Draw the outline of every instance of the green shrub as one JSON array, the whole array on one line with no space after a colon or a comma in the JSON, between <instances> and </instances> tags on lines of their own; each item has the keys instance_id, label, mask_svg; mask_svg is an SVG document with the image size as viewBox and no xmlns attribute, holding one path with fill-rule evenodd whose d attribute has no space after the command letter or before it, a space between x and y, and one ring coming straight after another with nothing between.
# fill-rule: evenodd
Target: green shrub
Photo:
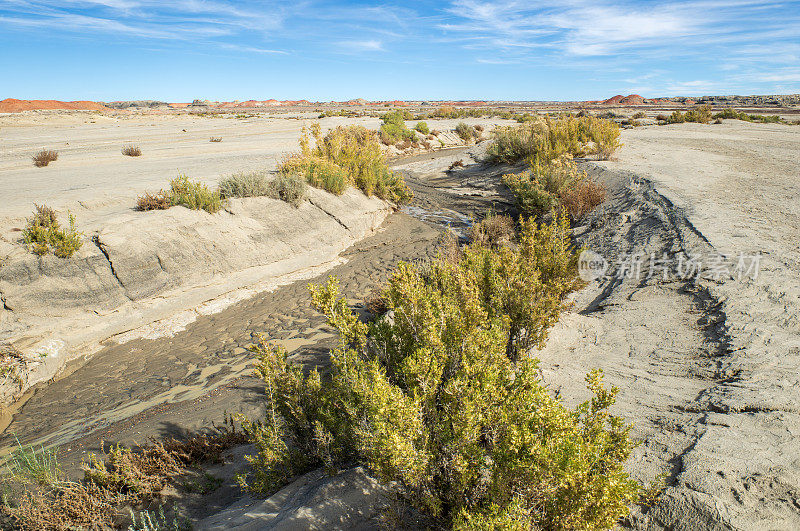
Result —
<instances>
[{"instance_id":1,"label":"green shrub","mask_svg":"<svg viewBox=\"0 0 800 531\"><path fill-rule=\"evenodd\" d=\"M348 185L349 181L347 173L343 168L326 159L314 156L305 157L300 155L288 157L280 166L280 174L284 176L296 176L305 180L312 186L323 189L331 193L338 195L342 194Z\"/></svg>"},{"instance_id":2,"label":"green shrub","mask_svg":"<svg viewBox=\"0 0 800 531\"><path fill-rule=\"evenodd\" d=\"M456 133L463 141L468 142L474 139L475 135L475 130L470 126L463 122L457 124L455 131Z\"/></svg>"},{"instance_id":3,"label":"green shrub","mask_svg":"<svg viewBox=\"0 0 800 531\"><path fill-rule=\"evenodd\" d=\"M696 109L688 110L685 116L685 120L688 122L702 123L706 124L710 122L712 118L710 106L706 105L702 105Z\"/></svg>"},{"instance_id":4,"label":"green shrub","mask_svg":"<svg viewBox=\"0 0 800 531\"><path fill-rule=\"evenodd\" d=\"M490 162L516 163L522 160L539 160L544 162L556 159L566 154L573 156L583 156L594 153L601 159L608 159L620 146L618 125L612 121L586 116L582 117L562 116L552 119L548 116L543 116L519 126L496 127L492 134L492 141L487 150L487 155Z\"/></svg>"},{"instance_id":5,"label":"green shrub","mask_svg":"<svg viewBox=\"0 0 800 531\"><path fill-rule=\"evenodd\" d=\"M279 165L279 172L283 175L297 175L303 177L310 184L336 194L341 194L349 185L353 185L369 196L373 195L397 203L404 203L410 201L412 194L399 174L393 172L387 167L377 134L361 126L338 127L330 131L323 137L318 124L313 124L310 135L305 129L300 141L301 153L290 156ZM311 137L315 140L315 147L311 147Z\"/></svg>"},{"instance_id":6,"label":"green shrub","mask_svg":"<svg viewBox=\"0 0 800 531\"><path fill-rule=\"evenodd\" d=\"M55 450L45 448L41 445L38 450L32 445L22 445L15 436L17 447L10 455L6 464L7 470L12 477L21 482L51 488L56 488L65 481L65 476L59 464Z\"/></svg>"},{"instance_id":7,"label":"green shrub","mask_svg":"<svg viewBox=\"0 0 800 531\"><path fill-rule=\"evenodd\" d=\"M169 195L172 206L180 205L190 209L197 210L201 209L211 213L217 213L222 207L223 203L223 199L219 191L213 191L204 184L196 181L190 181L186 175L182 174L170 181L170 188Z\"/></svg>"},{"instance_id":8,"label":"green shrub","mask_svg":"<svg viewBox=\"0 0 800 531\"><path fill-rule=\"evenodd\" d=\"M770 123L788 123L783 120L777 115L767 115L749 114L730 108L726 108L712 116L716 119L734 119L751 122Z\"/></svg>"},{"instance_id":9,"label":"green shrub","mask_svg":"<svg viewBox=\"0 0 800 531\"><path fill-rule=\"evenodd\" d=\"M414 129L424 135L427 135L431 132L427 123L423 121L419 121L415 126Z\"/></svg>"},{"instance_id":10,"label":"green shrub","mask_svg":"<svg viewBox=\"0 0 800 531\"><path fill-rule=\"evenodd\" d=\"M30 245L33 253L42 256L52 251L55 256L62 258L70 258L82 245L81 238L82 234L75 229L75 219L72 213L68 213L69 229L63 229L58 222L54 210L45 205L35 205L34 217L29 218L26 226L22 234L24 243Z\"/></svg>"},{"instance_id":11,"label":"green shrub","mask_svg":"<svg viewBox=\"0 0 800 531\"><path fill-rule=\"evenodd\" d=\"M268 195L269 189L268 181L264 172L240 172L231 175L220 181L219 185L220 193L223 198L240 197L255 197Z\"/></svg>"},{"instance_id":12,"label":"green shrub","mask_svg":"<svg viewBox=\"0 0 800 531\"><path fill-rule=\"evenodd\" d=\"M564 208L573 220L580 220L590 211L603 202L605 198L605 188L587 178L586 172L579 171L573 162L567 157L562 158L543 163L536 159L530 170L520 173L503 175L503 181L515 195L519 209L524 216L540 217L558 208Z\"/></svg>"},{"instance_id":13,"label":"green shrub","mask_svg":"<svg viewBox=\"0 0 800 531\"><path fill-rule=\"evenodd\" d=\"M400 125L393 123L385 123L381 125L379 134L382 142L387 145L391 145L404 140L413 141L417 138L414 132L406 128L404 124Z\"/></svg>"},{"instance_id":14,"label":"green shrub","mask_svg":"<svg viewBox=\"0 0 800 531\"><path fill-rule=\"evenodd\" d=\"M676 110L668 117L667 122L668 124L682 123L686 122L686 116L680 111Z\"/></svg>"},{"instance_id":15,"label":"green shrub","mask_svg":"<svg viewBox=\"0 0 800 531\"><path fill-rule=\"evenodd\" d=\"M268 183L268 190L267 195L273 198L282 200L296 207L300 205L307 193L307 182L296 175L280 175Z\"/></svg>"},{"instance_id":16,"label":"green shrub","mask_svg":"<svg viewBox=\"0 0 800 531\"><path fill-rule=\"evenodd\" d=\"M243 481L253 489L269 493L296 474L321 465L332 471L353 461L365 465L383 482L396 482L406 500L443 526L459 529L511 528L578 529L610 528L628 512L628 504L636 499L640 488L622 469L634 446L623 420L608 413L618 390L602 388L600 371L591 371L585 380L594 397L572 411L551 395L541 380L537 360L525 354L528 348L543 345L550 327L556 322L566 294L577 287L576 256L570 245L570 227L564 217L549 225L538 226L532 221L523 221L517 245L491 249L474 243L453 259L436 259L425 271L401 262L383 293L390 316L363 323L339 296L337 280L331 278L326 286L311 286L314 304L340 333L341 346L332 353L330 381L287 361L285 350L262 342L252 349L261 356L256 369L266 384L267 418L244 427L259 452L250 458L254 471Z\"/></svg>"}]
</instances>

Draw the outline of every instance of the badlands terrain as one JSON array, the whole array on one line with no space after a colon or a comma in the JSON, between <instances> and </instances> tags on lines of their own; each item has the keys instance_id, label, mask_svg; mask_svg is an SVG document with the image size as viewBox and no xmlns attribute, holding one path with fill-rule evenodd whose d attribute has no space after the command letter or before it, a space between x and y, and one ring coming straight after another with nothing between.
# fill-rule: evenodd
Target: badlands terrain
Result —
<instances>
[{"instance_id":1,"label":"badlands terrain","mask_svg":"<svg viewBox=\"0 0 800 531\"><path fill-rule=\"evenodd\" d=\"M253 376L250 346L260 333L279 341L297 362L325 367L336 338L322 316L312 309L306 283L338 275L343 293L357 310L401 260L419 262L433 256L446 228L460 233L488 212L516 214L516 203L500 177L521 168L484 163L487 141L464 145L451 132L459 121L482 126L488 139L492 127L515 123L495 117L427 121L444 135L433 151L394 153L389 166L402 173L416 197L402 209L352 189L338 197L313 188L299 209L268 198L238 198L216 216L179 207L164 211L134 212L137 195L158 191L180 172L212 185L234 171L273 170L285 155L297 149L302 127L318 122L324 131L347 123L378 129L378 117L327 117L307 111L221 115L41 111L0 115L0 292L0 339L25 355L27 372L23 383L5 382L2 446L6 454L19 442L57 448L62 466L78 478L81 460L110 440L128 445L205 430L232 414L262 416L263 382ZM642 441L626 468L641 483L663 480L664 490L650 509L636 508L621 525L640 529L786 529L800 527L800 285L800 221L800 126L725 120L718 124L683 123L655 126L656 110L647 110L646 125L622 130L622 147L610 161L581 160L581 167L607 188L607 200L573 230L577 243L609 260L609 272L577 292L538 356L546 386L571 405L587 398L583 376L597 366L620 391L615 408ZM222 482L212 493L167 493L199 529L377 528L386 489L358 467L331 478L314 470L265 500L242 495L232 476L247 466L242 457L249 447L235 447L223 463L207 470ZM73 214L86 242L68 264L53 256L37 258L19 244L20 232L35 203ZM626 258L697 256L708 266L722 258L729 269L686 278L625 274ZM41 148L59 150L58 161L36 169L29 158ZM737 260L759 256L757 274L736 274ZM141 147L141 157L124 157L119 150L130 143ZM614 108L620 116L631 117L639 108ZM796 117L791 108L775 113Z\"/></svg>"}]
</instances>

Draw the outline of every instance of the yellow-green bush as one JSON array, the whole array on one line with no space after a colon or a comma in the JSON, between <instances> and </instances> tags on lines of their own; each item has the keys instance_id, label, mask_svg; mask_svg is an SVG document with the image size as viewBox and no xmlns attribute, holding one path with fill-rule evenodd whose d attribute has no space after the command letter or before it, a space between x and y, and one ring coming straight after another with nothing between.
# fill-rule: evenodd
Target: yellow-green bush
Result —
<instances>
[{"instance_id":1,"label":"yellow-green bush","mask_svg":"<svg viewBox=\"0 0 800 531\"><path fill-rule=\"evenodd\" d=\"M585 172L579 170L569 156L565 156L544 163L536 159L528 171L503 176L503 181L515 195L519 209L524 216L538 217L548 213L553 209L564 208L573 220L578 220L605 200L605 189L600 185L590 180Z\"/></svg>"},{"instance_id":2,"label":"yellow-green bush","mask_svg":"<svg viewBox=\"0 0 800 531\"><path fill-rule=\"evenodd\" d=\"M424 135L429 135L430 131L428 124L424 121L420 121L415 125L414 129Z\"/></svg>"},{"instance_id":3,"label":"yellow-green bush","mask_svg":"<svg viewBox=\"0 0 800 531\"><path fill-rule=\"evenodd\" d=\"M614 122L589 116L578 117L568 116L559 116L554 119L548 116L541 117L537 116L519 126L496 127L494 131L492 141L487 151L489 161L494 162L516 163L520 161L537 159L544 162L558 158L566 154L573 156L585 156L591 154L597 154L599 158L606 159L621 146L619 142L619 126Z\"/></svg>"},{"instance_id":4,"label":"yellow-green bush","mask_svg":"<svg viewBox=\"0 0 800 531\"><path fill-rule=\"evenodd\" d=\"M314 304L340 333L341 345L331 354L332 366L329 382L313 369L309 373L287 360L285 350L261 343L253 349L260 355L258 370L266 385L267 419L245 427L257 449L252 473L244 480L253 489L269 492L298 473L320 465L332 470L343 464L357 462L366 466L383 482L396 482L406 500L443 526L459 529L511 528L590 529L612 528L638 494L639 487L622 468L634 445L624 421L607 413L617 391L601 386L601 372L590 372L586 379L593 398L571 410L550 394L540 378L537 360L527 355L527 348L542 345L552 324L558 319L564 296L578 285L575 254L571 247L569 224L564 217L541 227L523 220L517 246L494 249L476 244L468 246L456 259L437 259L425 270L401 262L383 293L389 314L370 323L361 322L339 295L337 280L311 287Z\"/></svg>"},{"instance_id":5,"label":"yellow-green bush","mask_svg":"<svg viewBox=\"0 0 800 531\"><path fill-rule=\"evenodd\" d=\"M777 115L769 115L749 114L730 108L726 108L719 112L713 115L713 119L734 119L751 122L770 123L782 123L789 124L790 122L782 119Z\"/></svg>"},{"instance_id":6,"label":"yellow-green bush","mask_svg":"<svg viewBox=\"0 0 800 531\"><path fill-rule=\"evenodd\" d=\"M69 258L82 246L81 233L76 230L74 217L70 212L68 215L69 225L67 229L62 228L57 219L55 211L46 205L35 205L34 217L28 219L27 224L22 234L24 243L28 244L33 252L40 256L52 251L55 256L62 258Z\"/></svg>"},{"instance_id":7,"label":"yellow-green bush","mask_svg":"<svg viewBox=\"0 0 800 531\"><path fill-rule=\"evenodd\" d=\"M222 208L223 200L219 190L212 190L202 183L197 181L191 181L184 173L170 181L170 191L168 192L172 206L180 205L193 210L204 210L210 213L216 213Z\"/></svg>"},{"instance_id":8,"label":"yellow-green bush","mask_svg":"<svg viewBox=\"0 0 800 531\"><path fill-rule=\"evenodd\" d=\"M400 175L389 170L375 132L360 126L338 127L330 131L323 137L318 124L313 124L310 134L304 130L300 141L301 153L288 157L279 167L279 173L286 175L298 175L306 179L312 186L319 187L336 194L341 194L348 185L354 185L368 195L376 195L381 198L398 203L404 203L410 201L412 194ZM312 137L316 144L311 148Z\"/></svg>"}]
</instances>

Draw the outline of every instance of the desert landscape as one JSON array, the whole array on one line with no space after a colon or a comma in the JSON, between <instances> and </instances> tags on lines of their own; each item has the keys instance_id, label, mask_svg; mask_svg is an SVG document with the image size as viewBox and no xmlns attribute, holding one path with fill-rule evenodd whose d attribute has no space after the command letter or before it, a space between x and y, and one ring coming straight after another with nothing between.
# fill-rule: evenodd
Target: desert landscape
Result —
<instances>
[{"instance_id":1,"label":"desert landscape","mask_svg":"<svg viewBox=\"0 0 800 531\"><path fill-rule=\"evenodd\" d=\"M264 416L264 384L254 372L262 340L285 349L289 362L329 372L336 335L305 287L334 275L349 307L368 321L382 314L374 299L401 261L423 265L454 245L516 245L498 221L533 214L547 224L550 215L520 187L526 159L504 149L541 149L505 143L509 134L532 133L568 121L597 120L620 132L612 153L601 154L598 141L590 140L567 163L603 191L599 200L570 212L572 246L599 254L608 267L568 296L547 339L532 350L549 393L571 408L589 397L582 377L593 368L603 369L605 385L620 389L611 411L628 422L637 441L623 467L633 482L658 492L649 504L631 503L619 525L637 528L792 527L797 525L796 418L798 288L797 165L800 137L791 106L764 115L775 119L712 118L730 107L684 106L685 112L706 112L710 118L683 124L659 107L567 103L553 115L552 104L528 104L526 108L395 106L348 117L288 106L277 111L250 110L244 118L216 109L196 115L180 110L29 110L0 116L4 150L0 179L4 199L0 285L4 346L4 454L15 464L26 451L34 456L57 455L60 471L72 482L87 476L89 455L115 455L111 443L147 450L153 444L217 437L222 449L217 460L164 476L159 492L117 503L105 525L137 525L120 507L128 505L148 515L183 519L198 529L327 528L428 527L436 522L364 464L350 462L331 474L318 469L289 478L267 498L242 488L236 478L253 467L245 457L260 448L253 431L240 426ZM229 195L216 213L184 206L143 211L136 198L165 190L178 175L190 176L207 189L224 188L227 178L280 179L302 142L316 127L316 144L353 126L372 136L391 172L402 177L413 198L382 199L352 187L336 194L310 185L295 204L268 193ZM49 205L61 223L71 212L82 244L70 257L34 253L21 239L34 205ZM411 142L378 140L397 114L402 128L418 136ZM58 151L58 158L42 168L29 161L41 146ZM26 517L50 521L35 505L24 505ZM126 157L121 150L134 144L142 154ZM27 526L16 512L6 523ZM423 120L436 135L414 129Z\"/></svg>"},{"instance_id":2,"label":"desert landscape","mask_svg":"<svg viewBox=\"0 0 800 531\"><path fill-rule=\"evenodd\" d=\"M0 495L0 529L13 531L354 530L800 530L800 22L798 1L694 3L624 0L525 3L502 0L452 0L408 3L107 0L74 2L0 2L0 68Z\"/></svg>"}]
</instances>

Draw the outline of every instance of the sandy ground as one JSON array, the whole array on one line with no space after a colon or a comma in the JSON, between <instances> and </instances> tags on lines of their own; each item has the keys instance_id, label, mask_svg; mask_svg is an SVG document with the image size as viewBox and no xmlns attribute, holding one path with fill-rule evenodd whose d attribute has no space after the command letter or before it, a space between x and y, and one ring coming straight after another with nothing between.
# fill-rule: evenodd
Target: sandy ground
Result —
<instances>
[{"instance_id":1,"label":"sandy ground","mask_svg":"<svg viewBox=\"0 0 800 531\"><path fill-rule=\"evenodd\" d=\"M613 276L591 285L576 297L575 306L559 323L541 356L546 380L570 402L586 396L576 383L590 367L604 368L609 383L620 387L619 410L634 426L634 433L643 440L628 468L638 479L649 482L663 473L668 487L658 504L646 514L635 513L630 524L640 528L696 529L700 528L785 529L800 527L798 458L800 359L800 265L797 244L800 184L800 128L726 121L723 125L666 126L625 131L618 162L599 163L599 175L613 193L579 237L587 247L605 256L615 269L632 263L624 260L639 253L643 258L642 275ZM674 270L680 254L695 256L706 267L703 275L680 278ZM736 273L740 252L746 257L762 253L757 278ZM665 280L660 267L649 277L650 253L659 258L666 252L673 270ZM719 254L728 272L716 267Z\"/></svg>"}]
</instances>

